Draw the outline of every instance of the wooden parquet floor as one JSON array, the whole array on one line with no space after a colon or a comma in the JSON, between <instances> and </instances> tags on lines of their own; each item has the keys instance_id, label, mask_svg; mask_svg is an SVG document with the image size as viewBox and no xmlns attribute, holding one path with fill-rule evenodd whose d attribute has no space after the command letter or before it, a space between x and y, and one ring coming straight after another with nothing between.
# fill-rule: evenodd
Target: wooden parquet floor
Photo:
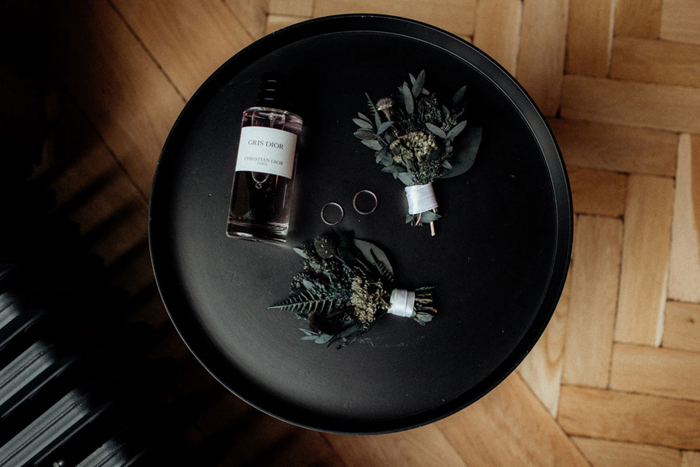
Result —
<instances>
[{"instance_id":1,"label":"wooden parquet floor","mask_svg":"<svg viewBox=\"0 0 700 467\"><path fill-rule=\"evenodd\" d=\"M68 0L55 2L54 101L50 103L69 139L58 150L47 144L45 162L36 175L58 191L59 209L81 224L87 247L104 257L114 283L132 292L143 318L166 329L169 325L154 285L147 248L147 204L157 159L170 128L190 96L220 64L257 38L284 26L313 17L350 12L375 12L411 17L444 28L476 44L517 77L549 119L569 169L576 215L575 242L569 278L558 308L539 344L516 372L483 399L455 415L431 425L399 434L357 437L321 434L294 427L261 414L227 393L214 401L195 426L201 436L233 423L239 425L225 464L377 466L392 465L442 466L483 465L700 466L700 1L694 0L282 0ZM166 352L182 356L187 352L174 333Z\"/></svg>"}]
</instances>

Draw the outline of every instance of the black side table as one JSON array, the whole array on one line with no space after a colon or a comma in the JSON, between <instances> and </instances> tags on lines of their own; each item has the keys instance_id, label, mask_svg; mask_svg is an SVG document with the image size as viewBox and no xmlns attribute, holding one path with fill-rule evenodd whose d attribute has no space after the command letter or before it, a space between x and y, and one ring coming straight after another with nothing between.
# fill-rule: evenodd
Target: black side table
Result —
<instances>
[{"instance_id":1,"label":"black side table","mask_svg":"<svg viewBox=\"0 0 700 467\"><path fill-rule=\"evenodd\" d=\"M434 27L406 19L374 15L346 15L308 21L267 36L234 56L208 79L183 110L164 147L154 181L150 212L150 248L157 282L167 310L183 339L204 366L225 386L257 408L289 422L313 429L347 433L383 433L415 427L447 416L479 399L512 372L539 338L554 311L565 280L571 251L573 214L566 171L553 137L538 109L512 77L485 54L459 38ZM344 205L347 216L337 228L354 231L356 237L374 242L387 252L397 273L397 283L405 289L435 283L439 315L425 328L410 320L392 316L381 319L365 336L341 350L300 340L305 323L288 312L265 309L288 296L290 280L301 266L292 248L328 230L318 214L328 201ZM437 182L435 188L443 218L437 223L438 235L431 238L427 227L413 228L405 224L406 202L402 185L375 163L373 154L354 137L356 112L367 112L365 91L376 100L425 68L427 75L425 87L445 99L466 82L469 125L483 127L483 139L474 167L462 176ZM254 103L259 76L268 71L283 72L294 79L294 97L304 121L290 232L287 244L280 246L228 238L225 231L242 111ZM352 209L353 195L364 188L375 192L380 203L373 214L362 217Z\"/></svg>"}]
</instances>

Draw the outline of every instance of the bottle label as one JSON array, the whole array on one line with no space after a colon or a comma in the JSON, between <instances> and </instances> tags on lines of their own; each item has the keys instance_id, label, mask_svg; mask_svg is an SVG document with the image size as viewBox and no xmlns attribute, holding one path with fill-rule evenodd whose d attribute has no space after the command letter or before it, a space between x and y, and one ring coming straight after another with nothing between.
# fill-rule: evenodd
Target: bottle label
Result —
<instances>
[{"instance_id":1,"label":"bottle label","mask_svg":"<svg viewBox=\"0 0 700 467\"><path fill-rule=\"evenodd\" d=\"M244 171L264 173L281 176L291 180L293 174L297 135L283 130L257 126L242 127L235 172Z\"/></svg>"}]
</instances>

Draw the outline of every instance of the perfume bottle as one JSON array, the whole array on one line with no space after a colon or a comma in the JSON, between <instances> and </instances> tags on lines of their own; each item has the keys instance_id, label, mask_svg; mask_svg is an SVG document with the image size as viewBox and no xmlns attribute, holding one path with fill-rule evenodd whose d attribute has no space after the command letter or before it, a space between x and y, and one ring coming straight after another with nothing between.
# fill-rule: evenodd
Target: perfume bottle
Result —
<instances>
[{"instance_id":1,"label":"perfume bottle","mask_svg":"<svg viewBox=\"0 0 700 467\"><path fill-rule=\"evenodd\" d=\"M297 140L302 130L303 118L286 110L286 86L284 77L276 74L266 74L261 77L257 106L244 110L228 218L227 233L229 237L272 242L285 242L288 232L297 154Z\"/></svg>"}]
</instances>

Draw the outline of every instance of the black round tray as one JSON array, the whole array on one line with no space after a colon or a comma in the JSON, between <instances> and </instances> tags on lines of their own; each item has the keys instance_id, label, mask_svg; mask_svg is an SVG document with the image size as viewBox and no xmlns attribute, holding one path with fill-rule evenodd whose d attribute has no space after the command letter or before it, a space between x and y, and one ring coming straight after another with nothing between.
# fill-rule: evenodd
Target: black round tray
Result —
<instances>
[{"instance_id":1,"label":"black round tray","mask_svg":"<svg viewBox=\"0 0 700 467\"><path fill-rule=\"evenodd\" d=\"M440 419L478 400L512 372L538 340L556 307L566 276L572 240L572 209L566 170L549 127L529 97L507 72L473 45L435 27L402 18L374 15L347 15L322 18L295 25L261 39L231 58L202 85L178 118L162 151L152 190L149 226L151 256L158 286L173 323L193 353L220 382L247 402L274 416L307 428L344 433L379 433L408 429ZM347 215L338 228L355 231L355 237L373 242L387 252L402 288L436 284L438 316L424 327L411 320L390 315L377 322L370 332L341 350L299 339L306 324L289 312L265 309L288 296L291 277L300 270L300 260L291 249L329 230L318 214L328 201L343 204ZM425 87L447 101L462 84L467 84L469 126L483 127L483 138L474 167L464 175L435 183L442 218L436 223L437 237L431 238L428 227L413 228L405 224L406 202L402 183L380 170L373 153L354 137L356 112L368 113L365 91L376 101L425 68L427 76ZM255 104L259 75L268 71L282 72L293 78L293 99L305 122L298 165L290 233L287 245L272 245L227 238L225 230L242 110ZM362 217L352 209L353 195L364 188L378 195L379 205L373 214Z\"/></svg>"}]
</instances>

